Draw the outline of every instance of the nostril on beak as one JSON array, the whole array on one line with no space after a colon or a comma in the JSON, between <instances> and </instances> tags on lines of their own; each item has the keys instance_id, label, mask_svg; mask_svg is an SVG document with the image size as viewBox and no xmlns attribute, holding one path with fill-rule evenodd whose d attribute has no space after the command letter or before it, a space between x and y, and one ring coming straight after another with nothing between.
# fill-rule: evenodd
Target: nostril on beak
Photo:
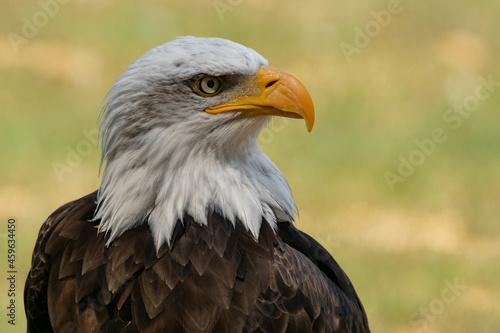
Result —
<instances>
[{"instance_id":1,"label":"nostril on beak","mask_svg":"<svg viewBox=\"0 0 500 333\"><path fill-rule=\"evenodd\" d=\"M267 89L271 87L276 84L276 83L280 80L276 79L274 80L273 80L266 84L265 89Z\"/></svg>"}]
</instances>

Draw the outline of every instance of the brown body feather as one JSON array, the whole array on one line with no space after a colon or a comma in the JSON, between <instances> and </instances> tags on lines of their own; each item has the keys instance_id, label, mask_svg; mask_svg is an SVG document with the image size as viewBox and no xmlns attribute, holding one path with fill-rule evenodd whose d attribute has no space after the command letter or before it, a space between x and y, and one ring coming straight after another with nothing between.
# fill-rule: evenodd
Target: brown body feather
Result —
<instances>
[{"instance_id":1,"label":"brown body feather","mask_svg":"<svg viewBox=\"0 0 500 333\"><path fill-rule=\"evenodd\" d=\"M29 332L369 332L366 316L362 306L347 276L323 247L289 223L280 223L277 234L264 222L257 242L239 222L234 226L218 214L211 214L207 226L202 226L188 217L176 226L171 246L165 245L157 252L147 223L127 231L106 247L107 236L97 232L98 221L90 222L96 209L94 193L76 201L66 204L51 215L41 228L33 256L32 266L25 288L25 303Z\"/></svg>"}]
</instances>

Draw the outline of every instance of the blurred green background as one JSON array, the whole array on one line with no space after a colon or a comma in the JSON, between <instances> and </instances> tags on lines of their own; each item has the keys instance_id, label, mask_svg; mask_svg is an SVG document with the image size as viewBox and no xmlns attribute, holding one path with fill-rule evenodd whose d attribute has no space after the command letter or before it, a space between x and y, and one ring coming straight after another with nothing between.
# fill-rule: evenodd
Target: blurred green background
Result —
<instances>
[{"instance_id":1,"label":"blurred green background","mask_svg":"<svg viewBox=\"0 0 500 333\"><path fill-rule=\"evenodd\" d=\"M126 65L152 47L182 35L225 37L255 49L274 65L300 79L312 95L316 109L316 126L310 135L300 121L277 119L259 138L260 145L288 178L300 211L298 226L316 238L333 254L351 278L366 309L373 332L500 332L500 112L499 22L500 4L497 0L427 2L403 0L359 2L345 1L252 1L246 0L121 2L110 0L75 0L62 4L48 0L36 1L2 0L0 19L0 159L0 202L2 206L0 302L2 310L0 331L25 332L22 292L38 230L47 216L62 204L98 189L99 151L84 132L94 132L100 104L111 84ZM17 218L17 325L7 325L7 217ZM430 143L436 130L444 132L439 142ZM494 81L486 87L483 81Z\"/></svg>"}]
</instances>

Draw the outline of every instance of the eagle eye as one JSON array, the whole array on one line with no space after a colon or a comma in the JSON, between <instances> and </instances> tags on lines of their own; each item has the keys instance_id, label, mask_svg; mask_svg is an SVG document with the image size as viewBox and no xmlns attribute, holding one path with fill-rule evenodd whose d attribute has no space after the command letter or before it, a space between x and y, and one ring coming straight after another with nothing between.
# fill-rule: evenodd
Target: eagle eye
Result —
<instances>
[{"instance_id":1,"label":"eagle eye","mask_svg":"<svg viewBox=\"0 0 500 333\"><path fill-rule=\"evenodd\" d=\"M205 96L213 96L221 92L223 84L220 78L213 76L206 75L197 79L194 86L196 90L196 91Z\"/></svg>"}]
</instances>

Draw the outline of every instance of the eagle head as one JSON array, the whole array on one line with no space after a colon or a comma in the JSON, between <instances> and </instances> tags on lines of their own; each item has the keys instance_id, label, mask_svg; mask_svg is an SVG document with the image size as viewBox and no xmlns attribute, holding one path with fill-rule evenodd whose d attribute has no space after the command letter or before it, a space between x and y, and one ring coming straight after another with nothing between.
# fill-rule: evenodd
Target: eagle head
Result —
<instances>
[{"instance_id":1,"label":"eagle head","mask_svg":"<svg viewBox=\"0 0 500 333\"><path fill-rule=\"evenodd\" d=\"M98 194L98 207L94 218L101 220L99 230L110 234L109 243L126 230L145 222L149 223L157 249L165 243L169 244L175 225L188 216L203 225L212 211L220 214L234 224L239 220L257 239L261 224L265 221L274 228L279 220L293 221L296 208L288 183L280 171L257 145L257 138L262 128L275 116L304 119L308 130L313 129L314 111L310 96L302 84L292 76L268 65L268 61L252 49L230 41L218 38L181 37L150 50L133 62L114 83L106 97L100 117L100 141L102 148L101 166L105 166Z\"/></svg>"}]
</instances>

